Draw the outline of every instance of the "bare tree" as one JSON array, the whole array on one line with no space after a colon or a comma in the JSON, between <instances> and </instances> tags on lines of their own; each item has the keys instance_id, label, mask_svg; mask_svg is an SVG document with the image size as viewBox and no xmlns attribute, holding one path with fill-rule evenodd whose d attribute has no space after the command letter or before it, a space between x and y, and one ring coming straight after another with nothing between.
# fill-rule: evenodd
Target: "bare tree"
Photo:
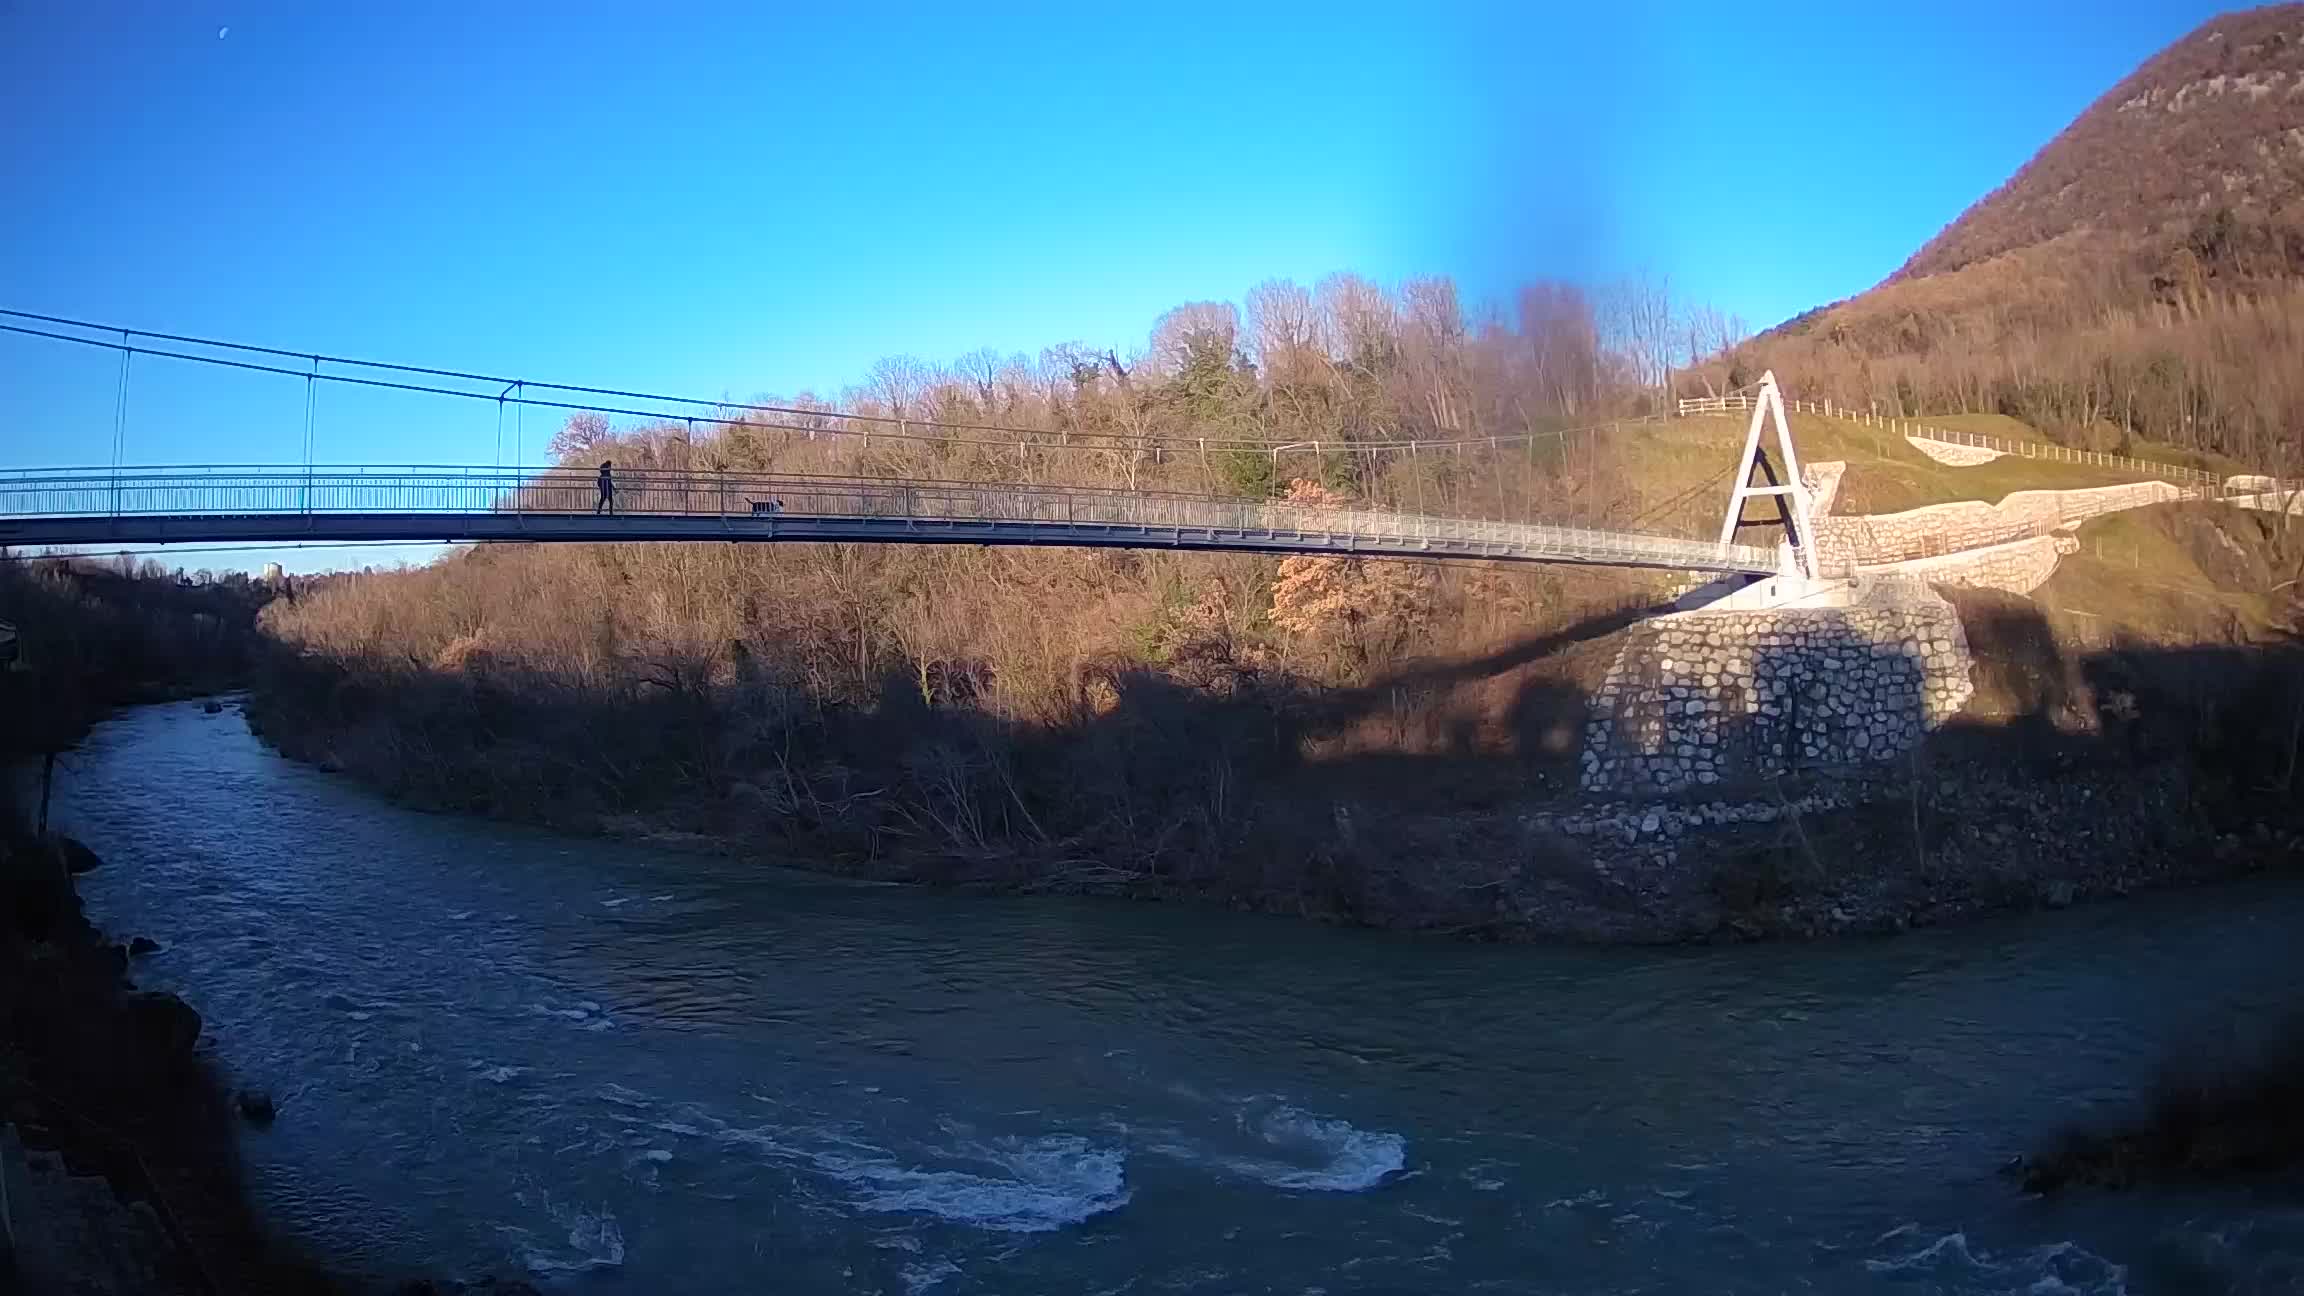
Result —
<instances>
[{"instance_id":1,"label":"bare tree","mask_svg":"<svg viewBox=\"0 0 2304 1296\"><path fill-rule=\"evenodd\" d=\"M1269 382L1278 386L1315 382L1324 366L1325 352L1320 335L1321 320L1311 292L1290 280L1274 279L1257 284L1247 295L1247 313L1257 361Z\"/></svg>"},{"instance_id":2,"label":"bare tree","mask_svg":"<svg viewBox=\"0 0 2304 1296\"><path fill-rule=\"evenodd\" d=\"M1359 275L1336 273L1321 279L1316 291L1324 322L1322 332L1337 364L1371 375L1390 367L1397 356L1399 320L1394 304L1377 284Z\"/></svg>"},{"instance_id":3,"label":"bare tree","mask_svg":"<svg viewBox=\"0 0 2304 1296\"><path fill-rule=\"evenodd\" d=\"M1741 385L1739 381L1720 382L1733 366L1729 363L1732 353L1747 339L1748 329L1740 317L1723 312L1708 303L1690 307L1675 330L1684 348L1680 353L1684 364L1690 367L1704 386L1707 395L1720 395L1723 388Z\"/></svg>"},{"instance_id":4,"label":"bare tree","mask_svg":"<svg viewBox=\"0 0 2304 1296\"><path fill-rule=\"evenodd\" d=\"M1578 286L1559 282L1541 282L1522 288L1518 328L1530 367L1530 380L1535 391L1555 412L1572 417L1586 410L1598 395L1602 385L1599 338L1590 302Z\"/></svg>"},{"instance_id":5,"label":"bare tree","mask_svg":"<svg viewBox=\"0 0 2304 1296\"><path fill-rule=\"evenodd\" d=\"M1466 326L1455 284L1445 276L1410 280L1404 284L1403 375L1411 406L1419 410L1432 428L1445 434L1464 430L1471 402L1466 387Z\"/></svg>"},{"instance_id":6,"label":"bare tree","mask_svg":"<svg viewBox=\"0 0 2304 1296\"><path fill-rule=\"evenodd\" d=\"M1601 291L1598 314L1606 346L1621 358L1634 385L1643 388L1663 388L1672 365L1675 327L1668 279L1654 272L1639 272L1614 281Z\"/></svg>"},{"instance_id":7,"label":"bare tree","mask_svg":"<svg viewBox=\"0 0 2304 1296\"><path fill-rule=\"evenodd\" d=\"M1228 358L1237 350L1239 331L1239 310L1231 304L1219 302L1191 302L1164 313L1155 324L1150 337L1151 358L1166 372L1180 372L1195 360L1215 356Z\"/></svg>"},{"instance_id":8,"label":"bare tree","mask_svg":"<svg viewBox=\"0 0 2304 1296\"><path fill-rule=\"evenodd\" d=\"M595 448L610 439L610 423L607 415L594 411L578 411L570 415L561 429L555 432L548 445L548 453L555 462L565 464L588 458Z\"/></svg>"},{"instance_id":9,"label":"bare tree","mask_svg":"<svg viewBox=\"0 0 2304 1296\"><path fill-rule=\"evenodd\" d=\"M988 419L998 418L1003 408L1001 384L1005 361L995 349L987 347L972 351L958 358L952 366L954 375L964 384L980 415Z\"/></svg>"},{"instance_id":10,"label":"bare tree","mask_svg":"<svg viewBox=\"0 0 2304 1296\"><path fill-rule=\"evenodd\" d=\"M925 396L934 379L933 370L915 356L902 355L880 359L868 374L866 389L895 419L904 420L918 417Z\"/></svg>"}]
</instances>

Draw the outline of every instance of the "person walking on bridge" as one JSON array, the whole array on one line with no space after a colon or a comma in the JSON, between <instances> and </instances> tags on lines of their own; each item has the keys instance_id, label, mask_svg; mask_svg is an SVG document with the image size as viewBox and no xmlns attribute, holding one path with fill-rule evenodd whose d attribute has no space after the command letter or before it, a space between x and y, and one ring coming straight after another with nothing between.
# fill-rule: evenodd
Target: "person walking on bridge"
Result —
<instances>
[{"instance_id":1,"label":"person walking on bridge","mask_svg":"<svg viewBox=\"0 0 2304 1296\"><path fill-rule=\"evenodd\" d=\"M595 515L605 511L612 516L615 511L615 487L612 471L612 461L604 459L600 466L598 476L598 497L595 507Z\"/></svg>"}]
</instances>

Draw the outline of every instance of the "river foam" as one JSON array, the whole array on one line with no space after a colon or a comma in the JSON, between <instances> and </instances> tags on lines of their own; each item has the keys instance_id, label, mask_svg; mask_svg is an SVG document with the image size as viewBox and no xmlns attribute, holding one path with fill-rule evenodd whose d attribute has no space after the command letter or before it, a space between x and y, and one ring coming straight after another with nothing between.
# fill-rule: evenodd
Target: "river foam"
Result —
<instances>
[{"instance_id":1,"label":"river foam","mask_svg":"<svg viewBox=\"0 0 2304 1296\"><path fill-rule=\"evenodd\" d=\"M1404 1168L1406 1143L1402 1136L1390 1132L1361 1130L1346 1121L1315 1116L1291 1106L1280 1105L1258 1115L1246 1126L1271 1147L1289 1157L1308 1157L1314 1164L1300 1164L1295 1161L1237 1158L1226 1162L1234 1169L1277 1187L1317 1191L1352 1192L1368 1190Z\"/></svg>"},{"instance_id":2,"label":"river foam","mask_svg":"<svg viewBox=\"0 0 2304 1296\"><path fill-rule=\"evenodd\" d=\"M841 1128L803 1124L768 1128L737 1124L690 1104L664 1114L642 1094L611 1084L599 1093L620 1121L683 1136L703 1138L728 1148L745 1148L772 1161L801 1166L833 1185L847 1204L863 1212L922 1215L947 1223L994 1231L1028 1233L1053 1231L1123 1207L1130 1199L1124 1150L1074 1134L1056 1133L925 1140L900 1152Z\"/></svg>"},{"instance_id":3,"label":"river foam","mask_svg":"<svg viewBox=\"0 0 2304 1296\"><path fill-rule=\"evenodd\" d=\"M1352 1193L1373 1189L1405 1168L1407 1141L1402 1135L1380 1130L1363 1130L1342 1119L1319 1116L1269 1095L1242 1100L1233 1110L1234 1132L1217 1140L1174 1139L1155 1144L1155 1151L1284 1190Z\"/></svg>"},{"instance_id":4,"label":"river foam","mask_svg":"<svg viewBox=\"0 0 2304 1296\"><path fill-rule=\"evenodd\" d=\"M857 1205L869 1211L926 1214L951 1223L1011 1232L1050 1232L1124 1206L1131 1196L1125 1180L1125 1156L1119 1149L1097 1146L1076 1135L1046 1135L1034 1137L1002 1137L962 1145L934 1157L940 1164L933 1167L909 1166L881 1152L853 1154L831 1149L812 1151L809 1157L816 1167L847 1187Z\"/></svg>"},{"instance_id":5,"label":"river foam","mask_svg":"<svg viewBox=\"0 0 2304 1296\"><path fill-rule=\"evenodd\" d=\"M1909 1223L1882 1236L1876 1243L1890 1254L1864 1261L1868 1272L1931 1284L1931 1289L1977 1296L2126 1296L2126 1269L2069 1241L1999 1253L1972 1246L1964 1232L1955 1231L1933 1236Z\"/></svg>"},{"instance_id":6,"label":"river foam","mask_svg":"<svg viewBox=\"0 0 2304 1296\"><path fill-rule=\"evenodd\" d=\"M558 1228L565 1230L565 1250L538 1244L532 1231L511 1226L505 1230L518 1241L522 1262L530 1272L540 1275L568 1275L622 1266L625 1256L625 1240L615 1216L604 1206L592 1210L547 1202L547 1212Z\"/></svg>"},{"instance_id":7,"label":"river foam","mask_svg":"<svg viewBox=\"0 0 2304 1296\"><path fill-rule=\"evenodd\" d=\"M607 1031L614 1028L615 1022L597 1002L583 1001L567 1007L557 1008L544 1004L530 1004L528 1010L532 1014L568 1021L578 1029L593 1032Z\"/></svg>"}]
</instances>

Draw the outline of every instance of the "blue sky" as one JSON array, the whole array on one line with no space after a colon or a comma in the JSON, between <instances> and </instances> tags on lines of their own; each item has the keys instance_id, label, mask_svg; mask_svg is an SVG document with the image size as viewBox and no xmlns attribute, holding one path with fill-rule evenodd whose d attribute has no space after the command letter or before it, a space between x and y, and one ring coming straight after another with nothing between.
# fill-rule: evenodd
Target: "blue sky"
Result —
<instances>
[{"instance_id":1,"label":"blue sky","mask_svg":"<svg viewBox=\"0 0 2304 1296\"><path fill-rule=\"evenodd\" d=\"M1477 299L1539 274L1595 278L1642 266L1760 326L1870 286L2136 64L2219 9L2210 4L1279 5L856 7L751 4L286 3L270 0L0 0L0 306L295 348L606 385L736 396L841 388L886 353L945 360L980 346L1029 351L1066 339L1134 346L1162 310L1189 299L1236 299L1261 278L1450 273ZM292 461L300 455L302 392L291 383L166 374L157 361L135 377L126 458L143 462ZM0 334L0 466L108 460L115 361ZM494 411L324 397L319 457L340 462L489 462Z\"/></svg>"}]
</instances>

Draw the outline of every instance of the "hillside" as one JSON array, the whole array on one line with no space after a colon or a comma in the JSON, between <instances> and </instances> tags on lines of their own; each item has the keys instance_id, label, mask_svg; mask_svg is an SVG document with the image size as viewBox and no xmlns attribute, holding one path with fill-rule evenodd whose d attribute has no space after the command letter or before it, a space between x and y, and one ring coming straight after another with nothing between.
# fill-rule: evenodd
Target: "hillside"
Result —
<instances>
[{"instance_id":1,"label":"hillside","mask_svg":"<svg viewBox=\"0 0 2304 1296\"><path fill-rule=\"evenodd\" d=\"M1804 314L1752 340L1697 377L1743 381L1773 367L1801 396L1867 405L1906 416L1972 413L2012 415L2065 442L2112 450L2142 438L2273 468L2294 468L2304 419L2304 378L2292 358L2304 352L2304 4L2286 4L2218 17L2148 61L2097 101L2003 185L1977 202L1875 289Z\"/></svg>"},{"instance_id":2,"label":"hillside","mask_svg":"<svg viewBox=\"0 0 2304 1296\"><path fill-rule=\"evenodd\" d=\"M508 544L473 548L419 570L365 573L301 590L267 610L262 627L277 644L249 710L269 741L416 804L606 832L661 832L874 876L1214 898L1255 907L1470 929L1493 918L1493 869L1521 857L1505 807L1578 788L1589 709L1634 624L1687 587L1672 575L1321 557L971 547ZM1638 300L1530 284L1512 317L1469 316L1446 281L1414 281L1394 291L1342 274L1314 286L1260 283L1245 306L1191 302L1166 314L1131 354L1059 344L1034 359L978 351L945 368L895 356L834 404L803 393L712 424L574 414L550 443L555 460L572 465L1096 486L1712 536L1745 427L1742 417L1657 419L1656 337L1614 326ZM1877 420L1818 417L1795 416L1804 461L1843 463L1834 520L1968 502L1991 514L2009 493L2116 485L2134 473L2012 456L1949 467ZM2025 403L2060 389L2019 369L2027 353L1995 338L1970 369L1909 370L1910 400L1934 421L2015 441L2072 433ZM2122 591L2191 579L2183 556L2223 542L2140 550L2141 533L2111 535L2065 599L2072 623L2100 636L2191 634L2194 627L2139 623L2167 599L2120 602ZM1967 521L1881 542L1901 554L1988 532L2005 588L2034 589L2064 549L2030 516ZM2162 408L2200 414L2199 376L2179 366L2153 384L2129 383L2120 448L2134 457L2203 461ZM1858 355L1835 325L1843 366L1777 364L1802 389L1837 380L1866 393L1899 375ZM1994 260L1891 288L1959 281L1992 291ZM1921 381L1976 381L1966 402L1930 403ZM1439 857L1466 861L1466 871L1401 867ZM1943 512L1896 527L1938 528Z\"/></svg>"},{"instance_id":3,"label":"hillside","mask_svg":"<svg viewBox=\"0 0 2304 1296\"><path fill-rule=\"evenodd\" d=\"M2179 244L2219 211L2233 213L2232 247L2206 248L2222 269L2241 274L2297 273L2304 264L2286 257L2304 246L2276 247L2271 232L2304 237L2304 121L2304 4L2283 4L2218 17L2155 56L2107 92L2002 186L1981 200L1916 253L1891 282L1941 274L2070 235L2126 235Z\"/></svg>"}]
</instances>

